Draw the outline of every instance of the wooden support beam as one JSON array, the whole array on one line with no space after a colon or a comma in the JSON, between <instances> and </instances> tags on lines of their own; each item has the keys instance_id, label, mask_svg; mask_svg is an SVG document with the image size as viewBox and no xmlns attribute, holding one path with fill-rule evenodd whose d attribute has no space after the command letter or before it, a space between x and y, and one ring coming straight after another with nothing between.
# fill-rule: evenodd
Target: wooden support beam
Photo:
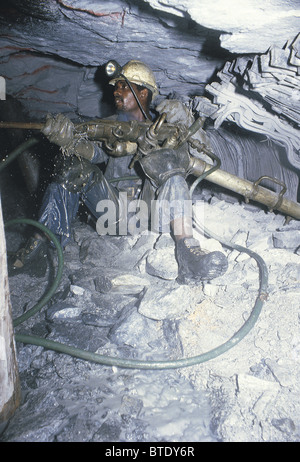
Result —
<instances>
[{"instance_id":1,"label":"wooden support beam","mask_svg":"<svg viewBox=\"0 0 300 462\"><path fill-rule=\"evenodd\" d=\"M20 386L18 369L16 355L16 351L13 328L10 297L8 280L6 250L6 246L2 214L1 199L0 202L0 423L7 421L15 412L20 403L21 391Z\"/></svg>"}]
</instances>

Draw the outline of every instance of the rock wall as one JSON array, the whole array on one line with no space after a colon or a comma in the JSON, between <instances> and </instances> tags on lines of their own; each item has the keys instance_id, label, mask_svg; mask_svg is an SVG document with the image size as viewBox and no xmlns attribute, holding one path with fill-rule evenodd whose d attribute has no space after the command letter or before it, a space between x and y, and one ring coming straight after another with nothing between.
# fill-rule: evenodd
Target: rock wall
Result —
<instances>
[{"instance_id":1,"label":"rock wall","mask_svg":"<svg viewBox=\"0 0 300 462\"><path fill-rule=\"evenodd\" d=\"M205 95L212 97L210 89L216 88L218 80L231 64L235 80L245 79L245 63L263 61L269 47L280 51L288 39L293 40L299 32L297 28L298 9L293 7L293 2L273 1L262 7L255 0L248 0L241 16L239 4L232 6L232 2L218 1L211 6L208 2L167 2L147 1L141 2L117 0L110 2L95 3L87 0L51 0L46 2L13 0L4 2L0 10L0 24L1 74L6 80L7 95L21 104L27 120L44 120L47 113L64 113L74 120L95 117L106 117L113 112L111 88L107 84L102 67L110 59L117 59L122 64L132 57L144 60L154 71L160 92L155 104L168 95L178 98L195 108L194 100ZM281 112L286 120L280 125L287 128L284 137L285 152L277 153L278 149L271 146L263 154L265 168L243 152L248 150L242 145L234 159L226 158L227 143L219 136L217 149L225 166L236 166L228 172L235 174L251 172L247 179L256 179L272 170L276 178L286 180L289 199L298 200L298 176L299 156L297 152L298 126L294 126L296 118L288 119L285 108L291 105L291 93L296 104L299 91L299 76L297 72L298 49L295 44L291 64L286 65L288 81L284 85L294 85L286 95L278 73L278 64L272 81L273 95L281 89L280 98ZM214 106L219 109L216 129L225 119L251 131L265 133L266 139L276 139L282 144L275 122L270 129L270 124L278 115L278 107L269 103L270 95L261 93L259 84L248 94L245 81L243 88L243 101L238 100L239 108L238 117L225 117L228 111L226 85L222 85L221 93ZM250 109L253 93L258 91L264 104L265 131L259 123L253 124ZM246 75L256 76L254 63ZM229 130L228 137L232 139L230 125L223 125L224 130ZM266 53L253 59L253 53ZM241 49L240 42L249 44ZM293 65L293 77L288 73ZM244 119L248 124L239 124Z\"/></svg>"}]
</instances>

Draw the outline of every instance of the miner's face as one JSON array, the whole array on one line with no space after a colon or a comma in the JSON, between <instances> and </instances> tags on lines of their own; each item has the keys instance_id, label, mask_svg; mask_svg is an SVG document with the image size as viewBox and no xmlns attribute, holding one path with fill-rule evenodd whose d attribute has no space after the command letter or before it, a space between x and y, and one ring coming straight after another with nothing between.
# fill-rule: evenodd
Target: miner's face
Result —
<instances>
[{"instance_id":1,"label":"miner's face","mask_svg":"<svg viewBox=\"0 0 300 462\"><path fill-rule=\"evenodd\" d=\"M139 108L135 98L131 90L128 85L125 81L120 80L115 84L114 93L115 106L118 111L127 112L136 112ZM135 84L131 84L138 97L139 97L139 90Z\"/></svg>"}]
</instances>

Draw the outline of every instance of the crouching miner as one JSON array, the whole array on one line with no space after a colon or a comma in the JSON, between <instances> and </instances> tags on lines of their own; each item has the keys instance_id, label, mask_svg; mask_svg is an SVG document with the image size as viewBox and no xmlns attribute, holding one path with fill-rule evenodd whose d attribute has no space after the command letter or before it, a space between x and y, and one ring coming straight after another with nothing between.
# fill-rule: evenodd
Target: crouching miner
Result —
<instances>
[{"instance_id":1,"label":"crouching miner","mask_svg":"<svg viewBox=\"0 0 300 462\"><path fill-rule=\"evenodd\" d=\"M178 264L178 282L182 284L192 281L209 280L222 275L227 269L227 260L223 252L208 252L202 249L198 241L193 238L192 209L185 204L191 204L189 190L186 180L189 158L188 150L184 143L176 150L171 146L151 151L150 155L140 156L135 160L133 169L128 155L136 151L135 143L126 143L122 149L105 146L102 142L90 140L75 132L74 124L60 113L57 117L48 116L43 132L50 141L61 147L61 164L55 173L54 180L47 188L43 198L38 221L45 225L57 236L64 248L70 238L72 222L76 216L80 198L96 219L102 218L103 212L99 207L102 201L109 201L115 205L117 213L117 229L122 228L122 221L127 213L125 195L128 201L137 199L150 206L146 209L157 215L154 220L160 233L165 231L167 225L175 243L175 253ZM137 60L131 60L121 68L117 76L108 82L115 87L113 91L116 114L109 119L116 121L135 121L156 120L150 108L151 102L158 94L155 78L148 66ZM44 275L46 269L42 263L47 239L36 233L21 250L17 252L10 266L10 274L29 270L39 276ZM99 163L105 163L105 170L98 168ZM168 104L162 105L168 117ZM157 207L151 208L153 201ZM171 208L163 204L172 204ZM138 175L140 180L135 180Z\"/></svg>"}]
</instances>

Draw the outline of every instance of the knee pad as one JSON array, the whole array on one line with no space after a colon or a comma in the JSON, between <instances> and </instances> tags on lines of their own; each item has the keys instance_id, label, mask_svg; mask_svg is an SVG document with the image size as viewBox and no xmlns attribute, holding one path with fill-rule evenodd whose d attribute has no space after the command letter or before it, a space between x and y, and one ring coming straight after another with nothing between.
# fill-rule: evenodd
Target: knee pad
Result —
<instances>
[{"instance_id":1,"label":"knee pad","mask_svg":"<svg viewBox=\"0 0 300 462\"><path fill-rule=\"evenodd\" d=\"M139 161L145 173L157 187L161 186L166 180L173 176L178 175L185 177L189 166L189 155L185 145L175 150L168 148L157 150L144 157Z\"/></svg>"}]
</instances>

